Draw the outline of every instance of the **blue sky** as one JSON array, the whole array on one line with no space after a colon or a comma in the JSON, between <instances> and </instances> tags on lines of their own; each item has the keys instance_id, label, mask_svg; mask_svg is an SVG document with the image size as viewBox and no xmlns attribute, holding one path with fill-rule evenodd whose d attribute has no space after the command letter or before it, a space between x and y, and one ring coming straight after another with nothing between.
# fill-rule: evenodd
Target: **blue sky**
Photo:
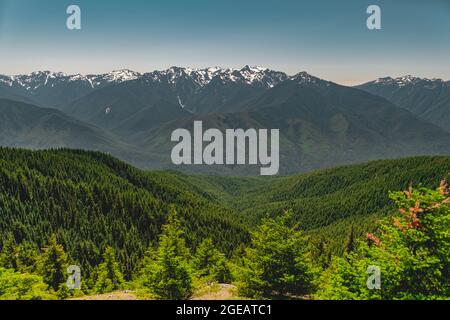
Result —
<instances>
[{"instance_id":1,"label":"blue sky","mask_svg":"<svg viewBox=\"0 0 450 320\"><path fill-rule=\"evenodd\" d=\"M247 64L264 66L293 74L303 71L343 84L354 84L385 76L413 75L450 80L450 0L344 0L130 0L126 1L98 0L0 0L0 74L28 73L37 70L62 71L68 73L97 73L126 68L144 72L174 66L204 67L208 66L241 67ZM66 27L66 8L72 4L80 5L82 13L82 31L69 31ZM366 9L371 4L380 5L382 12L382 30L372 32L366 28Z\"/></svg>"}]
</instances>

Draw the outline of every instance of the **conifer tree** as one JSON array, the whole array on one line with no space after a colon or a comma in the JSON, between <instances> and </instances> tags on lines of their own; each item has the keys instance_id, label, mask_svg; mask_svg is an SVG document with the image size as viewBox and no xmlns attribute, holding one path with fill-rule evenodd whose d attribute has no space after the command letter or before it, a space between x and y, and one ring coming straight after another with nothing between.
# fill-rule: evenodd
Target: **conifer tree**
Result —
<instances>
[{"instance_id":1,"label":"conifer tree","mask_svg":"<svg viewBox=\"0 0 450 320\"><path fill-rule=\"evenodd\" d=\"M65 251L63 246L57 242L56 235L52 235L49 240L47 245L42 250L42 254L39 259L38 264L39 273L41 274L45 282L55 291L59 290L60 285L66 282L67 278L68 257Z\"/></svg>"},{"instance_id":2,"label":"conifer tree","mask_svg":"<svg viewBox=\"0 0 450 320\"><path fill-rule=\"evenodd\" d=\"M312 245L311 250L311 258L314 263L322 269L327 269L331 260L331 256L330 258L331 253L327 247L324 238L321 237L317 243Z\"/></svg>"},{"instance_id":3,"label":"conifer tree","mask_svg":"<svg viewBox=\"0 0 450 320\"><path fill-rule=\"evenodd\" d=\"M308 256L306 242L302 233L298 230L297 226L291 226L292 212L288 212L283 216L273 219L265 219L263 223L252 234L252 243L251 247L247 249L244 261L245 265L241 273L241 280L239 288L241 293L248 296L257 297L266 296L274 294L306 294L310 292L312 285L313 275L310 260Z\"/></svg>"},{"instance_id":4,"label":"conifer tree","mask_svg":"<svg viewBox=\"0 0 450 320\"><path fill-rule=\"evenodd\" d=\"M350 228L350 231L346 242L345 251L347 254L351 252L355 249L355 239L354 228L353 223Z\"/></svg>"},{"instance_id":5,"label":"conifer tree","mask_svg":"<svg viewBox=\"0 0 450 320\"><path fill-rule=\"evenodd\" d=\"M224 254L219 251L214 245L211 239L208 238L202 241L202 242L197 249L196 254L194 258L193 264L195 269L198 276L203 277L211 281L216 281L220 283L226 283L231 281L231 276L229 268L227 264L227 260Z\"/></svg>"},{"instance_id":6,"label":"conifer tree","mask_svg":"<svg viewBox=\"0 0 450 320\"><path fill-rule=\"evenodd\" d=\"M3 243L2 250L0 256L0 266L7 269L17 269L17 263L16 250L17 244L14 237L12 233L10 233L4 241Z\"/></svg>"},{"instance_id":7,"label":"conifer tree","mask_svg":"<svg viewBox=\"0 0 450 320\"><path fill-rule=\"evenodd\" d=\"M103 255L103 262L99 265L98 270L98 277L94 288L96 292L101 293L108 292L116 290L120 288L124 281L118 262L116 261L114 248L110 247L107 247Z\"/></svg>"},{"instance_id":8,"label":"conifer tree","mask_svg":"<svg viewBox=\"0 0 450 320\"><path fill-rule=\"evenodd\" d=\"M32 273L36 271L39 255L39 251L38 246L30 242L25 241L17 245L15 252L17 271L24 273Z\"/></svg>"},{"instance_id":9,"label":"conifer tree","mask_svg":"<svg viewBox=\"0 0 450 320\"><path fill-rule=\"evenodd\" d=\"M163 231L159 240L159 245L155 260L146 268L144 284L149 287L157 298L175 300L188 298L192 293L192 279L191 270L188 262L189 252L187 248L183 237L184 233L181 227L181 223L177 216L176 212L172 210L168 218L168 223L163 226Z\"/></svg>"}]
</instances>

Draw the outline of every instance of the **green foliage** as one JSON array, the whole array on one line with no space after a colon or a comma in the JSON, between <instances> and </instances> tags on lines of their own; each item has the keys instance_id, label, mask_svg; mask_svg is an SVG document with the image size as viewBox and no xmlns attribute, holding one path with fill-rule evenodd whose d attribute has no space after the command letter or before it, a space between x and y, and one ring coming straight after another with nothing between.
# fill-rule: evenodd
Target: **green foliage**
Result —
<instances>
[{"instance_id":1,"label":"green foliage","mask_svg":"<svg viewBox=\"0 0 450 320\"><path fill-rule=\"evenodd\" d=\"M192 293L192 272L188 262L189 255L189 251L186 246L184 238L184 233L181 227L181 223L177 216L173 210L168 219L168 224L163 226L163 231L160 238L158 250L155 255L155 259L149 261L150 263L144 267L143 275L144 277L144 285L148 287L157 298L173 300L184 299L188 298Z\"/></svg>"},{"instance_id":2,"label":"green foliage","mask_svg":"<svg viewBox=\"0 0 450 320\"><path fill-rule=\"evenodd\" d=\"M147 248L156 244L161 231L162 225L166 223L170 206L176 207L186 231L185 235L188 246L193 249L206 237L211 237L221 251L229 253L240 243L248 241L248 232L231 210L213 201L196 189L184 186L174 174L163 172L149 173L138 170L109 156L100 153L70 150L34 151L0 148L0 242L4 243L11 233L18 243L28 241L40 247L45 244L50 234L56 234L69 255L82 268L84 277L89 277L94 268L101 262L102 254L107 246L113 247L126 279L130 278L135 267L142 258Z\"/></svg>"},{"instance_id":3,"label":"green foliage","mask_svg":"<svg viewBox=\"0 0 450 320\"><path fill-rule=\"evenodd\" d=\"M312 242L309 247L310 249L311 255L310 255L312 263L316 266L321 270L326 269L330 266L331 261L332 257L331 251L327 248L327 244L324 238L318 238L318 239Z\"/></svg>"},{"instance_id":4,"label":"green foliage","mask_svg":"<svg viewBox=\"0 0 450 320\"><path fill-rule=\"evenodd\" d=\"M74 291L69 289L69 288L66 283L62 283L61 285L60 283L59 289L56 293L58 299L63 300L67 299L72 296L72 295Z\"/></svg>"},{"instance_id":5,"label":"green foliage","mask_svg":"<svg viewBox=\"0 0 450 320\"><path fill-rule=\"evenodd\" d=\"M378 235L368 234L368 241L360 243L358 249L348 255L347 259L335 257L331 267L324 273L319 282L320 288L317 297L327 299L450 299L450 203L449 190L446 183L442 182L440 188L436 191L424 188L410 189L408 191L391 193L391 198L399 208L399 213L392 219L382 221ZM367 285L367 270L369 266L377 266L381 272L381 290L370 290Z\"/></svg>"},{"instance_id":6,"label":"green foliage","mask_svg":"<svg viewBox=\"0 0 450 320\"><path fill-rule=\"evenodd\" d=\"M2 251L0 255L0 266L7 269L16 269L17 267L17 261L16 248L17 244L13 235L13 234L10 233L4 241L2 247Z\"/></svg>"},{"instance_id":7,"label":"green foliage","mask_svg":"<svg viewBox=\"0 0 450 320\"><path fill-rule=\"evenodd\" d=\"M0 300L49 300L57 298L51 291L48 291L48 287L40 276L34 275L17 273L10 269L0 268Z\"/></svg>"},{"instance_id":8,"label":"green foliage","mask_svg":"<svg viewBox=\"0 0 450 320\"><path fill-rule=\"evenodd\" d=\"M231 275L225 255L218 250L214 245L211 239L207 238L199 246L194 257L193 261L193 265L197 275L202 278L212 281L223 283L229 283L231 280Z\"/></svg>"},{"instance_id":9,"label":"green foliage","mask_svg":"<svg viewBox=\"0 0 450 320\"><path fill-rule=\"evenodd\" d=\"M99 265L98 270L98 274L94 289L98 293L110 292L120 288L124 281L123 276L120 270L120 267L116 260L115 255L114 249L110 247L107 247L103 255L103 262Z\"/></svg>"},{"instance_id":10,"label":"green foliage","mask_svg":"<svg viewBox=\"0 0 450 320\"><path fill-rule=\"evenodd\" d=\"M27 273L32 273L36 271L37 258L39 254L39 250L37 246L31 242L25 241L19 244L17 244L12 234L9 234L3 244L2 249L0 253L0 266L9 269L13 269L20 272Z\"/></svg>"},{"instance_id":11,"label":"green foliage","mask_svg":"<svg viewBox=\"0 0 450 320\"><path fill-rule=\"evenodd\" d=\"M352 252L355 248L355 236L353 224L350 229L349 235L346 242L345 248L345 252L348 253Z\"/></svg>"},{"instance_id":12,"label":"green foliage","mask_svg":"<svg viewBox=\"0 0 450 320\"><path fill-rule=\"evenodd\" d=\"M407 211L416 205L413 199L399 197L399 193L387 196L389 190L403 190L409 180L429 188L449 170L450 157L425 157L377 161L365 164L324 170L296 176L269 178L231 178L190 175L173 172L143 172L101 153L69 150L29 151L0 148L0 266L7 270L0 286L8 286L12 283L31 283L27 290L43 290L39 279L50 285L49 294L63 299L73 294L64 286L67 279L66 266L70 260L81 267L83 276L83 290L104 292L117 289L139 269L142 282L160 298L181 299L189 296L193 290L192 277L200 283L229 282L228 268L232 267L242 293L252 296L268 296L274 294L302 295L311 291L311 262L322 272L318 297L358 299L373 298L438 298L446 296L444 275L448 276L445 251L449 251L445 241L447 234L436 226L448 227L446 219L427 222L435 213L419 217L421 228L407 232L408 242L403 233L393 232L385 222L377 233L377 220L393 214L395 202ZM368 262L390 271L389 277L382 271L384 291L365 291L366 271ZM382 250L373 245L359 244L357 240L368 232L375 233L389 249ZM419 188L413 196L420 199L420 210L436 212L423 206L427 200L437 196ZM293 209L288 218L279 218L288 209ZM252 229L252 245L247 249ZM425 234L423 225L431 226ZM169 214L173 208L178 214ZM191 259L189 252L197 253ZM413 278L417 272L421 279ZM226 261L232 255L231 264Z\"/></svg>"},{"instance_id":13,"label":"green foliage","mask_svg":"<svg viewBox=\"0 0 450 320\"><path fill-rule=\"evenodd\" d=\"M292 226L292 212L288 212L282 216L275 219L266 219L252 234L252 240L251 247L247 249L243 267L241 271L240 282L240 293L247 296L258 297L264 296L290 294L299 295L309 293L312 288L311 284L313 279L312 269L307 251L307 245L303 235L296 225Z\"/></svg>"},{"instance_id":14,"label":"green foliage","mask_svg":"<svg viewBox=\"0 0 450 320\"><path fill-rule=\"evenodd\" d=\"M38 271L43 278L46 283L55 291L59 290L61 284L65 283L68 277L67 273L68 261L68 257L62 245L58 243L55 235L52 235L49 240L47 245L42 250L42 254L39 258L38 265Z\"/></svg>"},{"instance_id":15,"label":"green foliage","mask_svg":"<svg viewBox=\"0 0 450 320\"><path fill-rule=\"evenodd\" d=\"M245 197L234 199L235 205L242 210L242 215L249 218L248 225L258 225L261 219L267 216L275 217L287 210L292 210L296 221L300 224L307 234L315 238L325 237L328 243L328 250L337 255L343 255L345 251L346 240L349 234L349 226L353 225L355 237L360 237L369 232L373 232L377 220L391 214L395 211L394 202L387 196L390 191L403 190L408 187L409 180L426 188L435 188L436 182L441 180L449 171L450 163L450 157L415 157L402 159L373 161L368 163L321 170L305 174L272 179L272 183L265 183L259 188L247 192Z\"/></svg>"}]
</instances>

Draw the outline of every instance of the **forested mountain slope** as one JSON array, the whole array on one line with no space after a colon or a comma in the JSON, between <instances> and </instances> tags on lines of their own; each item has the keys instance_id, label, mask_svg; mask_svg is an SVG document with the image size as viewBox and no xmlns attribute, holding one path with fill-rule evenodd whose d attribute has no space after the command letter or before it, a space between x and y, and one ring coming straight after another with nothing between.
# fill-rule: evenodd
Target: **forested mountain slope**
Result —
<instances>
[{"instance_id":1,"label":"forested mountain slope","mask_svg":"<svg viewBox=\"0 0 450 320\"><path fill-rule=\"evenodd\" d=\"M248 232L257 226L263 217L279 215L285 210L292 209L296 220L305 231L315 239L325 239L334 250L342 250L352 226L355 233L362 233L374 227L373 222L381 216L393 212L393 205L389 200L387 192L406 189L409 183L432 187L450 171L450 157L422 157L371 162L366 164L323 170L301 175L282 177L238 178L191 175L175 172L144 172L102 153L70 150L31 151L3 148L0 152L0 234L3 239L11 232L18 242L26 240L42 246L51 234L56 234L72 258L88 269L97 264L105 247L109 245L115 248L126 274L130 275L136 264L150 246L154 246L171 208L175 209L183 220L189 247L196 247L204 238L211 237L221 250L231 254L234 249L248 241Z\"/></svg>"},{"instance_id":2,"label":"forested mountain slope","mask_svg":"<svg viewBox=\"0 0 450 320\"><path fill-rule=\"evenodd\" d=\"M41 246L53 232L58 235L71 257L85 267L98 264L102 252L107 245L112 246L116 249L128 275L137 261L151 245L155 245L162 225L171 209L175 209L185 222L188 243L193 246L206 237L212 237L224 251L228 251L247 239L248 234L237 222L233 221L233 214L227 209L214 204L188 190L184 190L169 184L160 183L145 173L103 154L80 151L43 151L35 152L22 150L0 149L0 233L3 238L11 231L18 241L27 240Z\"/></svg>"}]
</instances>

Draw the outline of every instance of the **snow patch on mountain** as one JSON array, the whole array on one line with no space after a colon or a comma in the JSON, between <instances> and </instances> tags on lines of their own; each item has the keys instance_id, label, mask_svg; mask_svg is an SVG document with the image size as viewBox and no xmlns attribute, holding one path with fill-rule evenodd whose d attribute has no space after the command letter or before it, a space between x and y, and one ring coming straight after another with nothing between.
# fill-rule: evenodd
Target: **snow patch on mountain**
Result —
<instances>
[{"instance_id":1,"label":"snow patch on mountain","mask_svg":"<svg viewBox=\"0 0 450 320\"><path fill-rule=\"evenodd\" d=\"M434 78L432 79L416 77L411 75L405 75L397 78L387 77L379 78L371 83L386 85L393 85L399 87L404 87L412 85L423 84L427 88L433 88L437 85L441 85L442 84L446 85L450 85L450 81L445 81L441 79Z\"/></svg>"},{"instance_id":2,"label":"snow patch on mountain","mask_svg":"<svg viewBox=\"0 0 450 320\"><path fill-rule=\"evenodd\" d=\"M13 78L8 76L4 76L0 75L0 85L1 83L6 84L6 85L11 87L13 85L14 81L14 79Z\"/></svg>"},{"instance_id":3,"label":"snow patch on mountain","mask_svg":"<svg viewBox=\"0 0 450 320\"><path fill-rule=\"evenodd\" d=\"M255 85L270 88L287 79L288 77L285 73L271 70L267 68L259 67L251 67L247 66L241 69L223 68L217 66L202 69L188 68L172 67L166 70L150 72L143 75L149 80L161 82L162 81L166 81L170 84L175 86L182 81L191 81L200 87L208 86L212 81L220 81L224 83L228 82L241 83L251 85Z\"/></svg>"},{"instance_id":4,"label":"snow patch on mountain","mask_svg":"<svg viewBox=\"0 0 450 320\"><path fill-rule=\"evenodd\" d=\"M23 88L32 93L38 90L39 88L49 86L53 88L60 85L71 84L77 83L76 84L88 86L94 89L100 87L111 84L117 84L128 81L134 80L140 78L143 74L126 69L122 70L118 70L103 74L97 75L84 75L80 74L68 75L62 72L40 71L34 72L27 74L17 75L9 77L7 76L0 76L0 82L6 83L10 86L14 85Z\"/></svg>"},{"instance_id":5,"label":"snow patch on mountain","mask_svg":"<svg viewBox=\"0 0 450 320\"><path fill-rule=\"evenodd\" d=\"M189 113L193 113L191 110L187 109L185 105L183 104L181 99L180 96L177 96L179 105L182 109L188 111Z\"/></svg>"},{"instance_id":6,"label":"snow patch on mountain","mask_svg":"<svg viewBox=\"0 0 450 320\"><path fill-rule=\"evenodd\" d=\"M308 73L304 71L301 72L289 78L290 81L294 81L301 85L322 84L329 86L333 83L311 75Z\"/></svg>"},{"instance_id":7,"label":"snow patch on mountain","mask_svg":"<svg viewBox=\"0 0 450 320\"><path fill-rule=\"evenodd\" d=\"M0 76L0 83L4 83L10 86L16 86L24 88L32 93L48 86L54 87L68 85L78 85L88 87L95 89L114 84L118 84L129 81L140 80L147 83L164 82L169 84L174 87L183 86L187 84L193 85L201 88L217 81L224 83L235 83L249 85L269 89L287 80L295 80L302 84L307 84L316 83L323 80L302 72L294 76L290 77L283 72L276 71L260 66L254 66L252 67L248 65L240 69L228 68L223 68L218 66L196 69L197 68L172 67L166 70L143 73L136 72L128 69L117 70L103 74L96 74L84 75L80 74L68 75L60 72L42 71L35 72L25 75L19 75L10 77L6 76Z\"/></svg>"}]
</instances>

